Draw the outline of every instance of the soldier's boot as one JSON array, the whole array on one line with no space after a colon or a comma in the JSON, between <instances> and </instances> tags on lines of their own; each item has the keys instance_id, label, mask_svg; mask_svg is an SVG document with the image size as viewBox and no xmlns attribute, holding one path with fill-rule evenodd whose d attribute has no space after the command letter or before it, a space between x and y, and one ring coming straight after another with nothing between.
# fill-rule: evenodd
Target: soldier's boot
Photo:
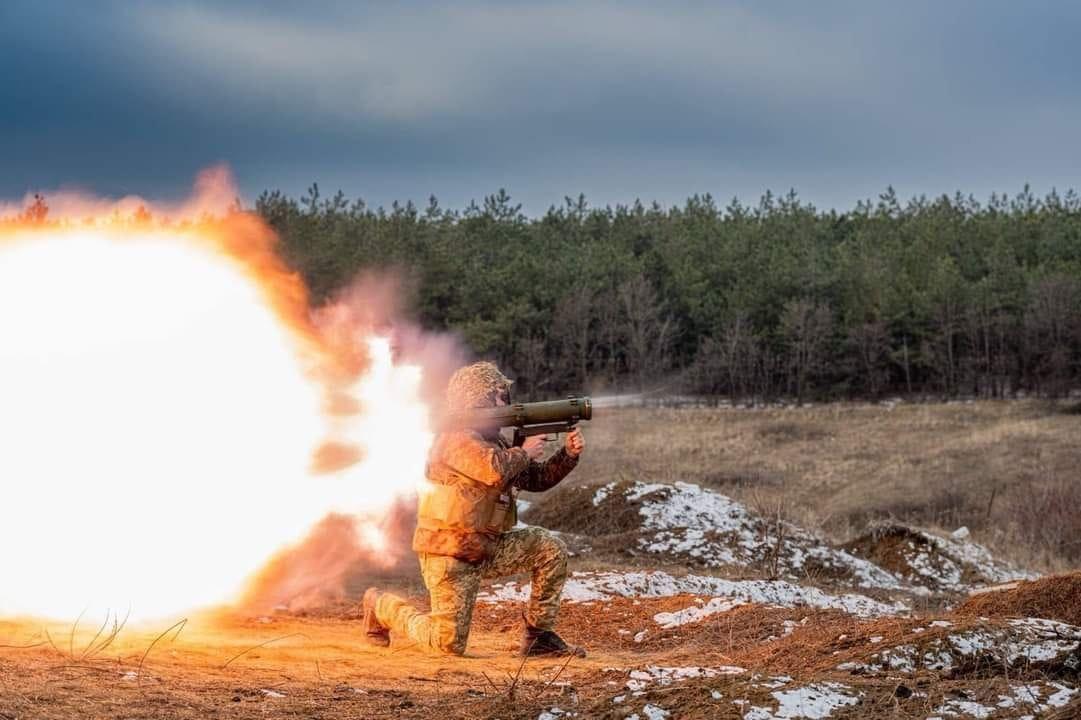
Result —
<instances>
[{"instance_id":1,"label":"soldier's boot","mask_svg":"<svg viewBox=\"0 0 1081 720\"><path fill-rule=\"evenodd\" d=\"M535 628L527 623L524 629L520 650L520 654L524 656L564 656L571 655L585 658L586 652L583 648L569 645L554 631Z\"/></svg>"},{"instance_id":2,"label":"soldier's boot","mask_svg":"<svg viewBox=\"0 0 1081 720\"><path fill-rule=\"evenodd\" d=\"M376 615L376 604L381 594L377 588L371 586L364 594L362 602L363 617L362 622L362 629L364 640L369 644L384 647L390 646L390 630L380 622Z\"/></svg>"}]
</instances>

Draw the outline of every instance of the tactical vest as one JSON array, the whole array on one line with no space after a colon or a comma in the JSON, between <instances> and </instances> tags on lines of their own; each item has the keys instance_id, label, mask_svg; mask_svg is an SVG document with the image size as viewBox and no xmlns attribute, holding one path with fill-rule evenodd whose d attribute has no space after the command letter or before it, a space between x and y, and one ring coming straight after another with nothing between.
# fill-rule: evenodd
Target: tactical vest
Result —
<instances>
[{"instance_id":1,"label":"tactical vest","mask_svg":"<svg viewBox=\"0 0 1081 720\"><path fill-rule=\"evenodd\" d=\"M511 529L517 521L516 504L517 489L486 485L441 462L430 462L426 473L428 482L418 495L418 527L428 530L447 530L466 533L480 533L490 536L497 536Z\"/></svg>"}]
</instances>

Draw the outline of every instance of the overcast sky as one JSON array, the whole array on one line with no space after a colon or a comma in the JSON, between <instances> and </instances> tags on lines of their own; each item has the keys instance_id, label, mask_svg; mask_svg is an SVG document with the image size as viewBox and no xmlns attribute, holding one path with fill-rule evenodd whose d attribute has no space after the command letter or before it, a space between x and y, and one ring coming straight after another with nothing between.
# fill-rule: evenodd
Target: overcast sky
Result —
<instances>
[{"instance_id":1,"label":"overcast sky","mask_svg":"<svg viewBox=\"0 0 1081 720\"><path fill-rule=\"evenodd\" d=\"M594 205L652 199L675 204L695 192L754 201L765 189L796 191L819 206L845 208L893 184L904 197L917 193L1017 191L1027 180L1039 191L1077 186L1081 157L1081 3L1040 1L768 2L494 2L490 3L112 2L2 0L0 15L0 197L15 198L30 190L75 186L105 194L174 199L186 194L198 169L221 161L231 165L246 199L270 188L300 195L311 182L377 203L435 196L453 208L504 187L533 214L582 191Z\"/></svg>"}]
</instances>

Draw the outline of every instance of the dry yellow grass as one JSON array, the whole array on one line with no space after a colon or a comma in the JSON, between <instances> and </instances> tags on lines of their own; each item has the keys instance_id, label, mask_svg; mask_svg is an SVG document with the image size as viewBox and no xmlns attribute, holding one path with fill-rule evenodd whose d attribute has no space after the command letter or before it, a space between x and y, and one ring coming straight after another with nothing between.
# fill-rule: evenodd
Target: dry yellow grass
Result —
<instances>
[{"instance_id":1,"label":"dry yellow grass","mask_svg":"<svg viewBox=\"0 0 1081 720\"><path fill-rule=\"evenodd\" d=\"M948 531L964 525L999 554L1042 570L1059 570L1075 566L1081 557L1081 521L1076 518L1081 501L1081 415L1069 404L1028 400L993 402L879 405L845 404L760 409L712 408L634 408L600 411L585 430L589 448L572 482L596 485L619 479L651 481L689 481L712 487L754 505L783 506L794 522L821 530L839 542L849 539L875 520L889 518Z\"/></svg>"}]
</instances>

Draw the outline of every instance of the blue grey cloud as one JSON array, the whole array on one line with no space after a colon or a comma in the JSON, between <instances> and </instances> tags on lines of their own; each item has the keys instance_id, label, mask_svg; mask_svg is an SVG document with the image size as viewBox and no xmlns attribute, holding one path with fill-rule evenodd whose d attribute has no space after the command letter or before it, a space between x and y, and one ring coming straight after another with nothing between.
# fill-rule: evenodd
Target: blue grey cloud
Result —
<instances>
[{"instance_id":1,"label":"blue grey cloud","mask_svg":"<svg viewBox=\"0 0 1081 720\"><path fill-rule=\"evenodd\" d=\"M1027 180L1040 189L1074 185L1081 153L1072 139L1081 116L1081 91L1074 80L1081 56L1076 38L1081 10L1069 3L939 2L524 3L299 4L279 2L13 2L0 4L0 66L8 70L0 89L0 196L73 183L109 194L182 195L198 168L223 160L233 166L246 195L271 187L299 194L311 181L380 203L435 195L454 206L506 186L533 213L581 191L597 204L644 198L671 203L697 191L753 199L766 189L795 189L818 205L846 207L893 184L904 194L1014 190Z\"/></svg>"}]
</instances>

